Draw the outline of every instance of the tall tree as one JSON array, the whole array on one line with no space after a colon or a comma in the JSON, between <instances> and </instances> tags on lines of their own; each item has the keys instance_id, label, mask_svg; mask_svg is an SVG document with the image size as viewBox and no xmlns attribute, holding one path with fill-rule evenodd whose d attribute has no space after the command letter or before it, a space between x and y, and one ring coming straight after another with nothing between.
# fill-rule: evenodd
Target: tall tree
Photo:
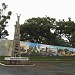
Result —
<instances>
[{"instance_id":1,"label":"tall tree","mask_svg":"<svg viewBox=\"0 0 75 75\"><path fill-rule=\"evenodd\" d=\"M21 29L20 30L22 30L20 31L21 32L21 40L26 41L27 40L32 42L47 43L49 42L48 39L50 38L51 39L51 37L50 36L52 35L53 38L54 38L54 35L51 33L50 28L52 28L53 27L53 23L54 23L55 19L52 18L49 18L49 17L43 17L43 18L38 17L38 18L32 18L32 19L29 19L25 21L25 23L23 25L21 25L21 27L20 27ZM48 42L47 41L48 41Z\"/></svg>"},{"instance_id":2,"label":"tall tree","mask_svg":"<svg viewBox=\"0 0 75 75\"><path fill-rule=\"evenodd\" d=\"M75 49L75 30L72 34L70 44L71 42L72 47L74 47Z\"/></svg>"},{"instance_id":3,"label":"tall tree","mask_svg":"<svg viewBox=\"0 0 75 75\"><path fill-rule=\"evenodd\" d=\"M58 37L57 36L57 35L54 31L56 27L56 21L54 18L46 17L42 17L44 18L37 17L39 18L33 18L26 20L24 24L21 25L20 30L21 38L20 36L21 39L19 40L23 41L27 41L27 40L31 42L41 43L55 45L62 45L66 46L65 41L62 39Z\"/></svg>"},{"instance_id":4,"label":"tall tree","mask_svg":"<svg viewBox=\"0 0 75 75\"><path fill-rule=\"evenodd\" d=\"M64 19L61 21L59 20L56 25L56 28L55 33L56 33L58 37L62 38L64 36L66 38L67 38L69 44L71 44L69 45L73 47L73 42L75 29L75 25L74 21L71 21L71 18L68 18L68 21L64 21Z\"/></svg>"},{"instance_id":5,"label":"tall tree","mask_svg":"<svg viewBox=\"0 0 75 75\"><path fill-rule=\"evenodd\" d=\"M5 29L6 25L7 27L8 19L10 20L10 17L12 13L13 12L9 11L8 12L6 16L5 12L7 8L7 5L4 3L2 3L2 7L0 9L0 39L5 37L9 35L7 30Z\"/></svg>"}]
</instances>

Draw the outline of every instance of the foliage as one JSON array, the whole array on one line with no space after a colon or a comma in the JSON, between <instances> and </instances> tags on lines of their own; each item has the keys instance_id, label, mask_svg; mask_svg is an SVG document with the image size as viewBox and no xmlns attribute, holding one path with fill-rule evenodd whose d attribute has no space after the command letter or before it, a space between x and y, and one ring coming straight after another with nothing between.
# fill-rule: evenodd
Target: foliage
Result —
<instances>
[{"instance_id":1,"label":"foliage","mask_svg":"<svg viewBox=\"0 0 75 75\"><path fill-rule=\"evenodd\" d=\"M72 34L71 39L71 41L70 41L73 47L75 47L75 30Z\"/></svg>"},{"instance_id":2,"label":"foliage","mask_svg":"<svg viewBox=\"0 0 75 75\"><path fill-rule=\"evenodd\" d=\"M62 38L63 35L66 39L67 37L67 40L70 42L68 42L70 46L75 47L74 42L75 44L74 37L75 39L74 35L75 29L75 25L74 21L71 21L71 18L68 18L68 21L65 21L64 18L61 22L60 19L56 24L56 28L55 33L56 33L58 37Z\"/></svg>"},{"instance_id":3,"label":"foliage","mask_svg":"<svg viewBox=\"0 0 75 75\"><path fill-rule=\"evenodd\" d=\"M2 8L0 8L0 39L6 37L4 36L8 36L9 35L7 30L5 28L7 25L9 19L10 21L10 17L12 13L11 11L8 11L7 15L5 15L5 12L7 8L7 5L4 3L2 3Z\"/></svg>"},{"instance_id":4,"label":"foliage","mask_svg":"<svg viewBox=\"0 0 75 75\"><path fill-rule=\"evenodd\" d=\"M21 25L20 30L21 38L20 36L21 39L19 40L24 41L36 42L41 43L48 44L61 45L59 42L62 40L58 38L57 38L55 33L51 32L51 29L52 31L55 27L55 22L57 21L53 18L47 17L42 17L44 18L37 17L39 18L34 18L26 20L24 24ZM61 41L64 42L64 40Z\"/></svg>"},{"instance_id":5,"label":"foliage","mask_svg":"<svg viewBox=\"0 0 75 75\"><path fill-rule=\"evenodd\" d=\"M73 46L73 44L71 44L75 41L73 41L74 37L74 34L73 36L75 29L75 24L72 20L71 22L71 18L69 18L69 21L65 21L64 18L61 22L60 20L58 21L57 22L55 18L51 18L46 16L47 17L41 17L43 18L37 17L39 18L32 18L25 21L24 24L23 23L20 27L20 32L21 36L20 37L21 39L19 40L23 41L27 41L39 43L48 44L54 45L65 46ZM66 41L63 39L63 35L66 39L67 38L68 41Z\"/></svg>"}]
</instances>

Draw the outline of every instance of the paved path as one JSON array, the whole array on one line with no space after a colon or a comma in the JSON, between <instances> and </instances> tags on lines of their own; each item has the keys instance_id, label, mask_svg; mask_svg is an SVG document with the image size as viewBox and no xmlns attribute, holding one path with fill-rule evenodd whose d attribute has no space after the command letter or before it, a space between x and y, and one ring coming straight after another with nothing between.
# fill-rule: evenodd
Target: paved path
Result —
<instances>
[{"instance_id":1,"label":"paved path","mask_svg":"<svg viewBox=\"0 0 75 75\"><path fill-rule=\"evenodd\" d=\"M47 63L35 63L35 66L33 67L28 66L24 66L14 67L16 66L10 67L5 67L0 65L0 75L75 75L75 62L51 62Z\"/></svg>"}]
</instances>

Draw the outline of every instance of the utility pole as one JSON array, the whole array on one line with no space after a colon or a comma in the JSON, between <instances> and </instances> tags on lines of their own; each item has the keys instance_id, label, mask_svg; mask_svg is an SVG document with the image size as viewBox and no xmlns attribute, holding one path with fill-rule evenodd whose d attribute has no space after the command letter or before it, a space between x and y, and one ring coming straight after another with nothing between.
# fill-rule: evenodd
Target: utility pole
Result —
<instances>
[{"instance_id":1,"label":"utility pole","mask_svg":"<svg viewBox=\"0 0 75 75\"><path fill-rule=\"evenodd\" d=\"M13 44L13 51L12 56L15 57L20 57L21 56L20 51L20 26L19 22L20 18L20 14L19 17L17 13L17 21L15 27L14 39Z\"/></svg>"}]
</instances>

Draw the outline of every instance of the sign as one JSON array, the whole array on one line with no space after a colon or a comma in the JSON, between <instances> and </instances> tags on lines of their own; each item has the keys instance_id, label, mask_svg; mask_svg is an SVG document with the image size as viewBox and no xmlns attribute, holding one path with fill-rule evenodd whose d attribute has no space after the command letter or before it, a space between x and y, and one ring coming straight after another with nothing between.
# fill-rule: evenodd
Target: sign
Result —
<instances>
[{"instance_id":1,"label":"sign","mask_svg":"<svg viewBox=\"0 0 75 75\"><path fill-rule=\"evenodd\" d=\"M26 60L26 61L30 59L27 57L5 57L5 60Z\"/></svg>"}]
</instances>

